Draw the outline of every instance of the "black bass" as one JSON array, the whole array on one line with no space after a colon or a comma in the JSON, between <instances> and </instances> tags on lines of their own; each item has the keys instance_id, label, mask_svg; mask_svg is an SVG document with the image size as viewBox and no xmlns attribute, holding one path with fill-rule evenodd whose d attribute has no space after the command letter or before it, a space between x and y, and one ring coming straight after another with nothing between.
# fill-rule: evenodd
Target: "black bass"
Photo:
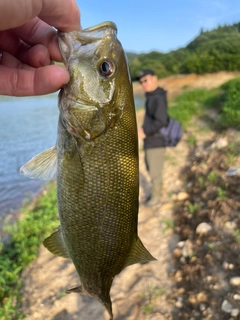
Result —
<instances>
[{"instance_id":1,"label":"black bass","mask_svg":"<svg viewBox=\"0 0 240 320\"><path fill-rule=\"evenodd\" d=\"M155 260L143 245L137 234L139 178L138 170L138 144L137 129L132 86L125 54L121 45L116 37L117 29L114 23L106 22L99 25L77 32L59 33L59 43L64 62L70 73L70 82L64 86L59 95L59 106L60 114L58 128L58 137L56 146L36 156L21 168L21 173L33 178L46 179L51 179L56 171L57 178L57 199L60 222L60 228L44 241L44 246L54 254L71 259L76 267L81 283L79 287L71 288L66 292L77 292L89 295L99 300L107 309L111 319L113 319L110 290L114 277L129 265Z\"/></svg>"}]
</instances>

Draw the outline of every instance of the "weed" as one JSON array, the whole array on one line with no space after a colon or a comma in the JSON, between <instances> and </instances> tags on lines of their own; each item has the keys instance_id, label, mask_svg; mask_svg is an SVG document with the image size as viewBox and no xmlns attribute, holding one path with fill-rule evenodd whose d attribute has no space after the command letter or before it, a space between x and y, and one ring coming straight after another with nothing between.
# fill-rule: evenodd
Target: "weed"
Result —
<instances>
[{"instance_id":1,"label":"weed","mask_svg":"<svg viewBox=\"0 0 240 320\"><path fill-rule=\"evenodd\" d=\"M227 194L226 190L224 190L220 187L218 187L217 190L217 196L218 194L217 198L218 200L222 200L226 198Z\"/></svg>"},{"instance_id":2,"label":"weed","mask_svg":"<svg viewBox=\"0 0 240 320\"><path fill-rule=\"evenodd\" d=\"M217 243L213 243L207 242L206 245L209 249L214 251L215 250L216 250L218 246Z\"/></svg>"},{"instance_id":3,"label":"weed","mask_svg":"<svg viewBox=\"0 0 240 320\"><path fill-rule=\"evenodd\" d=\"M61 291L57 294L57 298L60 299L65 296L67 295L66 290L63 290Z\"/></svg>"},{"instance_id":4,"label":"weed","mask_svg":"<svg viewBox=\"0 0 240 320\"><path fill-rule=\"evenodd\" d=\"M169 229L173 230L175 226L174 221L168 218L163 218L162 220L163 226L164 224L163 233L164 233Z\"/></svg>"},{"instance_id":5,"label":"weed","mask_svg":"<svg viewBox=\"0 0 240 320\"><path fill-rule=\"evenodd\" d=\"M240 153L240 147L239 143L233 142L232 142L227 146L227 150L226 155L227 155L226 164L228 165L232 165L234 162L236 158Z\"/></svg>"},{"instance_id":6,"label":"weed","mask_svg":"<svg viewBox=\"0 0 240 320\"><path fill-rule=\"evenodd\" d=\"M217 123L220 128L230 128L228 127L240 128L240 111L239 107L240 101L240 90L239 92L240 84L240 78L236 78L226 83L221 87L226 90L226 92L224 98L224 102L222 106L220 114L217 120Z\"/></svg>"},{"instance_id":7,"label":"weed","mask_svg":"<svg viewBox=\"0 0 240 320\"><path fill-rule=\"evenodd\" d=\"M211 171L208 175L207 177L208 181L212 182L216 182L217 181L219 177L218 173L214 172L216 171Z\"/></svg>"},{"instance_id":8,"label":"weed","mask_svg":"<svg viewBox=\"0 0 240 320\"><path fill-rule=\"evenodd\" d=\"M150 284L147 292L144 292L140 295L148 300L142 308L144 315L148 315L152 313L154 309L156 299L160 296L167 293L167 292L163 287L159 286L156 287L152 284Z\"/></svg>"},{"instance_id":9,"label":"weed","mask_svg":"<svg viewBox=\"0 0 240 320\"><path fill-rule=\"evenodd\" d=\"M203 189L206 187L205 178L203 176L199 176L197 180L200 188Z\"/></svg>"},{"instance_id":10,"label":"weed","mask_svg":"<svg viewBox=\"0 0 240 320\"><path fill-rule=\"evenodd\" d=\"M189 213L192 215L194 215L199 208L199 205L197 204L193 205L195 204L190 203L188 206Z\"/></svg>"},{"instance_id":11,"label":"weed","mask_svg":"<svg viewBox=\"0 0 240 320\"><path fill-rule=\"evenodd\" d=\"M167 154L165 158L165 160L169 162L173 165L176 165L177 164L177 160L176 157L172 156L174 155L168 154Z\"/></svg>"},{"instance_id":12,"label":"weed","mask_svg":"<svg viewBox=\"0 0 240 320\"><path fill-rule=\"evenodd\" d=\"M234 230L234 235L239 245L240 243L240 228L238 228L235 232Z\"/></svg>"},{"instance_id":13,"label":"weed","mask_svg":"<svg viewBox=\"0 0 240 320\"><path fill-rule=\"evenodd\" d=\"M13 225L9 225L4 228L9 234L10 241L7 243L0 242L1 255L0 256L0 319L11 320L15 319L19 320L23 318L20 307L21 305L21 301L20 290L22 286L21 277L21 273L26 267L37 255L40 244L59 223L57 218L56 195L56 191L55 184L51 183L48 187L45 195L39 198L34 208L30 206L23 209L24 218L15 222Z\"/></svg>"},{"instance_id":14,"label":"weed","mask_svg":"<svg viewBox=\"0 0 240 320\"><path fill-rule=\"evenodd\" d=\"M144 315L148 315L152 313L154 309L154 305L153 304L149 302L149 303L145 305L142 307L143 313Z\"/></svg>"},{"instance_id":15,"label":"weed","mask_svg":"<svg viewBox=\"0 0 240 320\"><path fill-rule=\"evenodd\" d=\"M190 147L194 147L196 144L197 140L195 136L193 135L188 135L187 139L187 143Z\"/></svg>"},{"instance_id":16,"label":"weed","mask_svg":"<svg viewBox=\"0 0 240 320\"><path fill-rule=\"evenodd\" d=\"M206 108L212 108L216 107L222 99L223 94L221 87L216 89L209 90L203 89L195 89L190 91L186 91L175 99L173 105L169 110L170 116L177 120L182 124L183 128L186 128L188 122L192 120L193 116L202 116Z\"/></svg>"}]
</instances>

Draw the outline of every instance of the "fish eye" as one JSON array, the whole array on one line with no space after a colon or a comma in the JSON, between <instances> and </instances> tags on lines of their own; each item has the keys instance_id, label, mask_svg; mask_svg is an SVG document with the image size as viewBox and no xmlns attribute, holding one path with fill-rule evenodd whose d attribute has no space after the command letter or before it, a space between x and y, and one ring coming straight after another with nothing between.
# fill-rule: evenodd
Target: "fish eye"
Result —
<instances>
[{"instance_id":1,"label":"fish eye","mask_svg":"<svg viewBox=\"0 0 240 320\"><path fill-rule=\"evenodd\" d=\"M108 78L109 77L113 75L115 71L115 66L113 62L109 60L105 60L100 63L100 70L99 70L101 75Z\"/></svg>"}]
</instances>

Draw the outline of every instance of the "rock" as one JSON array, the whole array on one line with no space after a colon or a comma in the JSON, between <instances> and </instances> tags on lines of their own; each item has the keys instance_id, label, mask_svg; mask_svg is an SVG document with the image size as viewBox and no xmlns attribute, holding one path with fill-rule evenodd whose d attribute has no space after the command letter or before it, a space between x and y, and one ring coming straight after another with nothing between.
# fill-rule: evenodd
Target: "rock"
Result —
<instances>
[{"instance_id":1,"label":"rock","mask_svg":"<svg viewBox=\"0 0 240 320\"><path fill-rule=\"evenodd\" d=\"M185 241L181 241L180 242L179 241L177 245L179 248L183 248L185 244Z\"/></svg>"},{"instance_id":2,"label":"rock","mask_svg":"<svg viewBox=\"0 0 240 320\"><path fill-rule=\"evenodd\" d=\"M186 264L186 258L182 256L179 261L183 264Z\"/></svg>"},{"instance_id":3,"label":"rock","mask_svg":"<svg viewBox=\"0 0 240 320\"><path fill-rule=\"evenodd\" d=\"M182 273L180 270L178 270L175 275L175 281L177 282L181 282L183 280Z\"/></svg>"},{"instance_id":4,"label":"rock","mask_svg":"<svg viewBox=\"0 0 240 320\"><path fill-rule=\"evenodd\" d=\"M199 304L199 301L202 305L202 302L207 302L208 301L208 297L206 293L205 292L201 292L197 294L197 299Z\"/></svg>"},{"instance_id":5,"label":"rock","mask_svg":"<svg viewBox=\"0 0 240 320\"><path fill-rule=\"evenodd\" d=\"M197 304L197 302L196 295L192 294L190 294L188 298L188 301L192 304Z\"/></svg>"},{"instance_id":6,"label":"rock","mask_svg":"<svg viewBox=\"0 0 240 320\"><path fill-rule=\"evenodd\" d=\"M174 257L179 258L182 256L182 249L180 248L175 248L173 252Z\"/></svg>"},{"instance_id":7,"label":"rock","mask_svg":"<svg viewBox=\"0 0 240 320\"><path fill-rule=\"evenodd\" d=\"M226 261L224 261L222 265L223 269L228 270L233 270L234 269L234 265L230 263L229 263Z\"/></svg>"},{"instance_id":8,"label":"rock","mask_svg":"<svg viewBox=\"0 0 240 320\"><path fill-rule=\"evenodd\" d=\"M210 225L207 223L203 222L199 224L196 229L196 233L201 235L205 235L209 233L212 229L211 225Z\"/></svg>"},{"instance_id":9,"label":"rock","mask_svg":"<svg viewBox=\"0 0 240 320\"><path fill-rule=\"evenodd\" d=\"M199 307L201 312L204 312L202 311L206 310L206 305L202 303L201 303Z\"/></svg>"},{"instance_id":10,"label":"rock","mask_svg":"<svg viewBox=\"0 0 240 320\"><path fill-rule=\"evenodd\" d=\"M233 297L234 300L236 301L240 301L240 295L238 294L234 294Z\"/></svg>"},{"instance_id":11,"label":"rock","mask_svg":"<svg viewBox=\"0 0 240 320\"><path fill-rule=\"evenodd\" d=\"M211 145L211 149L217 149L219 150L227 146L228 145L228 141L227 138L224 138L222 137L220 138L215 142Z\"/></svg>"},{"instance_id":12,"label":"rock","mask_svg":"<svg viewBox=\"0 0 240 320\"><path fill-rule=\"evenodd\" d=\"M233 310L232 308L231 315L231 316L236 317L239 315L239 309L238 308L234 308Z\"/></svg>"},{"instance_id":13,"label":"rock","mask_svg":"<svg viewBox=\"0 0 240 320\"><path fill-rule=\"evenodd\" d=\"M230 284L233 286L240 286L240 277L232 277L230 280Z\"/></svg>"},{"instance_id":14,"label":"rock","mask_svg":"<svg viewBox=\"0 0 240 320\"><path fill-rule=\"evenodd\" d=\"M237 229L237 225L235 221L228 221L225 223L225 227L230 231L235 231L233 230Z\"/></svg>"},{"instance_id":15,"label":"rock","mask_svg":"<svg viewBox=\"0 0 240 320\"><path fill-rule=\"evenodd\" d=\"M189 198L189 194L185 192L181 191L183 192L179 192L177 195L177 200L181 201L184 200L188 199Z\"/></svg>"},{"instance_id":16,"label":"rock","mask_svg":"<svg viewBox=\"0 0 240 320\"><path fill-rule=\"evenodd\" d=\"M222 302L221 309L221 310L227 313L231 313L234 308L233 307L227 300L225 300Z\"/></svg>"},{"instance_id":17,"label":"rock","mask_svg":"<svg viewBox=\"0 0 240 320\"><path fill-rule=\"evenodd\" d=\"M240 168L238 167L231 167L226 171L226 175L229 176L239 176L240 174Z\"/></svg>"},{"instance_id":18,"label":"rock","mask_svg":"<svg viewBox=\"0 0 240 320\"><path fill-rule=\"evenodd\" d=\"M182 181L180 180L176 180L175 183L175 185L179 186L182 185Z\"/></svg>"},{"instance_id":19,"label":"rock","mask_svg":"<svg viewBox=\"0 0 240 320\"><path fill-rule=\"evenodd\" d=\"M176 307L178 308L182 308L183 306L183 301L182 297L179 297L175 304Z\"/></svg>"},{"instance_id":20,"label":"rock","mask_svg":"<svg viewBox=\"0 0 240 320\"><path fill-rule=\"evenodd\" d=\"M192 244L190 240L186 240L184 243L184 245L182 249L182 255L186 258L192 256L193 254Z\"/></svg>"},{"instance_id":21,"label":"rock","mask_svg":"<svg viewBox=\"0 0 240 320\"><path fill-rule=\"evenodd\" d=\"M235 269L234 268L234 265L230 263L228 268L231 270Z\"/></svg>"}]
</instances>

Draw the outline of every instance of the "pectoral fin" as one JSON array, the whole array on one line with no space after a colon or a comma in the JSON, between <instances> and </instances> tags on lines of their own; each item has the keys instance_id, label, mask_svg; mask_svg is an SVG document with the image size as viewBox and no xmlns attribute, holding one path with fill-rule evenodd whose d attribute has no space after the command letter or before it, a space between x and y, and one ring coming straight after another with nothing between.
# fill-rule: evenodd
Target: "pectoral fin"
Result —
<instances>
[{"instance_id":1,"label":"pectoral fin","mask_svg":"<svg viewBox=\"0 0 240 320\"><path fill-rule=\"evenodd\" d=\"M66 258L70 258L66 248L61 230L59 229L58 231L54 232L51 236L47 238L43 241L43 245L52 253L59 256Z\"/></svg>"},{"instance_id":2,"label":"pectoral fin","mask_svg":"<svg viewBox=\"0 0 240 320\"><path fill-rule=\"evenodd\" d=\"M127 260L124 267L126 267L136 263L145 263L147 262L156 260L149 252L144 246L141 241L139 237L138 238Z\"/></svg>"},{"instance_id":3,"label":"pectoral fin","mask_svg":"<svg viewBox=\"0 0 240 320\"><path fill-rule=\"evenodd\" d=\"M21 167L20 172L21 175L25 175L29 177L29 178L36 179L48 180L53 178L56 172L57 168L57 150L56 146L55 146L37 155L30 160L24 165Z\"/></svg>"}]
</instances>

